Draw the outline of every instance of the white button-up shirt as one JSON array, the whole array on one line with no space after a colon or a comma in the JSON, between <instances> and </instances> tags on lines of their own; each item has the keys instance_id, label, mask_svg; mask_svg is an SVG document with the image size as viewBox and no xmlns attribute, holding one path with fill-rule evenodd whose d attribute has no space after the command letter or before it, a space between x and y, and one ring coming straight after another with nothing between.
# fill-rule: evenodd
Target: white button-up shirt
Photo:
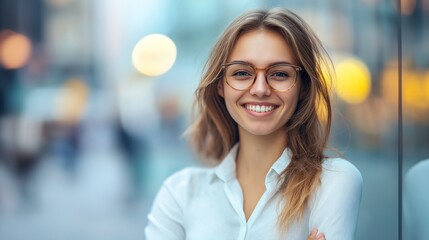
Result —
<instances>
[{"instance_id":1,"label":"white button-up shirt","mask_svg":"<svg viewBox=\"0 0 429 240\"><path fill-rule=\"evenodd\" d=\"M241 188L236 176L236 167L235 162L238 146L237 144L216 168L201 168L193 167L182 170L168 178L164 183L155 200L151 211L148 217L149 222L145 230L146 240L153 240L157 239L174 240L184 239L193 240L261 240L265 239L270 240L282 239L295 240L306 240L312 228L317 228L325 234L327 240L345 240L354 239L362 188L362 176L355 166L347 161L339 158L329 158L324 161L320 187L312 196L301 220L293 222L284 234L279 231L277 219L283 205L288 203L278 193L281 172L287 167L290 161L290 152L287 148L280 157L272 166L266 175L265 182L266 190L260 199L247 222L243 208L243 197Z\"/></svg>"}]
</instances>

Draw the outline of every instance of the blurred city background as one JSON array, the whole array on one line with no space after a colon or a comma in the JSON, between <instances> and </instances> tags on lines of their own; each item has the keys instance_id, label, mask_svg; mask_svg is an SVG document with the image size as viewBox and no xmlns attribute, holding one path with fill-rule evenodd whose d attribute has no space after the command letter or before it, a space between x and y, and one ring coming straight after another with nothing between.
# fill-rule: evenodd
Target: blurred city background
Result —
<instances>
[{"instance_id":1,"label":"blurred city background","mask_svg":"<svg viewBox=\"0 0 429 240\"><path fill-rule=\"evenodd\" d=\"M318 1L302 0L233 0L156 0L0 0L0 239L8 240L29 239L37 240L58 239L72 240L99 239L143 239L146 218L156 192L166 177L185 166L201 165L181 135L190 123L194 93L206 59L217 37L231 20L246 10L258 7L287 7L302 16L314 29L332 56L337 70L334 120L330 144L344 153L344 157L357 166L363 175L364 186L356 238L361 239L399 239L399 211L403 210L403 239L421 239L428 234L429 211L428 164L424 159L429 159L429 0L402 0L400 14L395 0ZM405 177L404 196L398 198L400 173ZM399 72L402 72L402 99L399 95ZM402 104L403 122L400 126L399 108ZM404 130L402 146L400 140L400 127ZM402 54L402 67L397 63ZM399 207L402 197L405 205ZM401 29L401 40L397 39Z\"/></svg>"}]
</instances>

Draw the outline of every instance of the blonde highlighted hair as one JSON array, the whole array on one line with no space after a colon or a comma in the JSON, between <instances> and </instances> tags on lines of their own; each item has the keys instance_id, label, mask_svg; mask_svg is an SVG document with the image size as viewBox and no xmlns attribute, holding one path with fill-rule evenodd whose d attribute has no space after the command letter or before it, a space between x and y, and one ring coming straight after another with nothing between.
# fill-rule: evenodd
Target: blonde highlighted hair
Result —
<instances>
[{"instance_id":1,"label":"blonde highlighted hair","mask_svg":"<svg viewBox=\"0 0 429 240\"><path fill-rule=\"evenodd\" d=\"M327 82L330 78L325 69L332 64L326 51L317 37L308 25L297 15L287 9L279 8L268 10L254 10L241 15L230 24L219 38L214 47L205 66L201 81L196 91L196 105L198 113L194 123L188 130L191 142L197 152L207 158L221 161L224 157L239 140L238 127L228 112L223 98L217 94L217 83L223 79L222 64L225 64L238 38L244 33L258 29L267 29L281 34L286 42L291 48L299 65L304 69L300 77L301 81L301 95L296 110L286 125L287 130L286 141L293 155L290 163L281 175L281 183L280 192L286 201L278 218L280 230L286 230L292 221L300 219L311 194L319 187L324 156L323 152L327 144L331 123L331 104ZM325 113L322 120L318 112L321 111Z\"/></svg>"}]
</instances>

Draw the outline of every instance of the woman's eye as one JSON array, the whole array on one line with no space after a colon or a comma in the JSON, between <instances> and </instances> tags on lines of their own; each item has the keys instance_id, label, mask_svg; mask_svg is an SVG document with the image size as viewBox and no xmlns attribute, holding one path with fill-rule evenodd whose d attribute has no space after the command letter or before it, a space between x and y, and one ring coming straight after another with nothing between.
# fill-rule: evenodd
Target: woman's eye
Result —
<instances>
[{"instance_id":1,"label":"woman's eye","mask_svg":"<svg viewBox=\"0 0 429 240\"><path fill-rule=\"evenodd\" d=\"M285 72L276 72L272 74L272 77L279 78L286 78L290 76Z\"/></svg>"},{"instance_id":2,"label":"woman's eye","mask_svg":"<svg viewBox=\"0 0 429 240\"><path fill-rule=\"evenodd\" d=\"M251 74L249 72L245 71L236 71L233 75L233 76L242 77L247 76L251 76Z\"/></svg>"},{"instance_id":3,"label":"woman's eye","mask_svg":"<svg viewBox=\"0 0 429 240\"><path fill-rule=\"evenodd\" d=\"M275 81L288 81L292 79L291 74L289 72L285 71L275 71L270 74L269 75L268 80Z\"/></svg>"}]
</instances>

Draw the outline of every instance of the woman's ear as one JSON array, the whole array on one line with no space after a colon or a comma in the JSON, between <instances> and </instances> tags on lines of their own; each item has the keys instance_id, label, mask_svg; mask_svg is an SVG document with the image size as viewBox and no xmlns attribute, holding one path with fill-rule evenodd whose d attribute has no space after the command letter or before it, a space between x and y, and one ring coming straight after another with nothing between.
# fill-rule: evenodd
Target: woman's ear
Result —
<instances>
[{"instance_id":1,"label":"woman's ear","mask_svg":"<svg viewBox=\"0 0 429 240\"><path fill-rule=\"evenodd\" d=\"M221 95L219 96L224 97L224 85L222 80L219 80L217 84L217 89L218 95Z\"/></svg>"}]
</instances>

